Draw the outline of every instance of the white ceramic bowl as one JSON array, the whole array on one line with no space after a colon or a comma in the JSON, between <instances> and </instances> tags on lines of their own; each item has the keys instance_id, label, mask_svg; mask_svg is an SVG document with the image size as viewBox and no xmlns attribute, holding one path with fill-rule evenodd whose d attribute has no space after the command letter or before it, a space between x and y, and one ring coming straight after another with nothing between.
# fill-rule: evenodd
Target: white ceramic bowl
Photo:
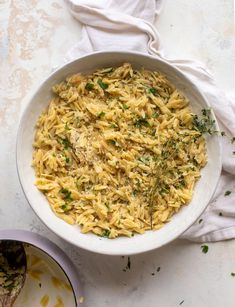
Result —
<instances>
[{"instance_id":1,"label":"white ceramic bowl","mask_svg":"<svg viewBox=\"0 0 235 307\"><path fill-rule=\"evenodd\" d=\"M209 104L194 84L189 80L178 70L167 63L149 55L144 55L139 53L127 52L98 52L80 58L65 65L50 75L38 88L30 100L26 108L22 117L18 133L17 146L17 162L18 172L22 187L27 198L32 208L42 221L55 233L62 238L79 247L98 253L113 255L130 255L148 251L159 247L175 239L197 220L208 204L215 190L221 171L221 157L220 146L218 136L211 136L207 138L208 163L202 171L202 176L196 185L191 203L181 209L177 214L173 216L172 220L158 231L149 231L142 235L136 235L130 238L122 237L112 240L106 238L102 238L93 234L81 234L78 226L72 226L55 216L50 207L45 197L34 185L35 179L34 169L31 167L32 155L32 147L35 131L35 124L42 111L45 110L52 96L51 88L54 84L63 80L69 75L79 72L86 73L91 72L98 68L116 66L125 62L129 62L137 69L143 67L150 70L157 70L166 75L169 80L189 98L193 112L200 114L201 108L207 108Z\"/></svg>"}]
</instances>

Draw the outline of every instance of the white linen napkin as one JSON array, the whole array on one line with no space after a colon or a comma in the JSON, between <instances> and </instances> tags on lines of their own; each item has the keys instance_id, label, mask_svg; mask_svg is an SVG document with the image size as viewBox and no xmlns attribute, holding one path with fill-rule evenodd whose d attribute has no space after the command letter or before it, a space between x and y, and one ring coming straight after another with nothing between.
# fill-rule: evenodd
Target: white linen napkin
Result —
<instances>
[{"instance_id":1,"label":"white linen napkin","mask_svg":"<svg viewBox=\"0 0 235 307\"><path fill-rule=\"evenodd\" d=\"M220 124L222 130L225 131L228 137L221 137L222 141L222 151L223 169L219 184L211 202L203 214L181 237L195 241L205 242L222 240L235 238L235 157L232 152L235 151L235 141L232 145L231 139L235 134L235 107L222 91L216 86L210 73L199 63L186 60L170 60L165 57L161 47L158 33L153 25L160 12L163 3L162 0L101 0L97 1L93 0L66 0L72 14L82 25L82 38L67 54L66 58L67 62L80 56L94 51L121 50L132 50L151 54L163 59L174 65L192 81L195 83L210 103Z\"/></svg>"}]
</instances>

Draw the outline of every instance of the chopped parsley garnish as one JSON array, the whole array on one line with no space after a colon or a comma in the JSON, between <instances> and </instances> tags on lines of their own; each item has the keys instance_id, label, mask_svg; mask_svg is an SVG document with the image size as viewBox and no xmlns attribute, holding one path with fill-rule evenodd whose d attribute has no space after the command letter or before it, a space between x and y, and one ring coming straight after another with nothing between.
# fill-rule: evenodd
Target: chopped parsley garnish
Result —
<instances>
[{"instance_id":1,"label":"chopped parsley garnish","mask_svg":"<svg viewBox=\"0 0 235 307\"><path fill-rule=\"evenodd\" d=\"M233 272L231 272L231 276L234 277L235 277L235 273Z\"/></svg>"},{"instance_id":2,"label":"chopped parsley garnish","mask_svg":"<svg viewBox=\"0 0 235 307\"><path fill-rule=\"evenodd\" d=\"M219 216L223 216L222 211L221 213L220 211Z\"/></svg>"},{"instance_id":3,"label":"chopped parsley garnish","mask_svg":"<svg viewBox=\"0 0 235 307\"><path fill-rule=\"evenodd\" d=\"M161 267L160 266L157 268L157 272L160 272Z\"/></svg>"},{"instance_id":4,"label":"chopped parsley garnish","mask_svg":"<svg viewBox=\"0 0 235 307\"><path fill-rule=\"evenodd\" d=\"M224 131L221 131L221 136L225 136L226 135Z\"/></svg>"},{"instance_id":5,"label":"chopped parsley garnish","mask_svg":"<svg viewBox=\"0 0 235 307\"><path fill-rule=\"evenodd\" d=\"M68 157L65 158L66 163L69 163L70 162L70 158Z\"/></svg>"},{"instance_id":6,"label":"chopped parsley garnish","mask_svg":"<svg viewBox=\"0 0 235 307\"><path fill-rule=\"evenodd\" d=\"M110 126L110 128L118 128L118 125L114 123L111 123Z\"/></svg>"},{"instance_id":7,"label":"chopped parsley garnish","mask_svg":"<svg viewBox=\"0 0 235 307\"><path fill-rule=\"evenodd\" d=\"M158 118L160 114L158 112L154 112L152 116L154 118Z\"/></svg>"},{"instance_id":8,"label":"chopped parsley garnish","mask_svg":"<svg viewBox=\"0 0 235 307\"><path fill-rule=\"evenodd\" d=\"M103 118L104 117L106 113L102 111L102 113L101 111L98 115L99 118Z\"/></svg>"},{"instance_id":9,"label":"chopped parsley garnish","mask_svg":"<svg viewBox=\"0 0 235 307\"><path fill-rule=\"evenodd\" d=\"M170 192L170 188L169 187L165 185L165 186L162 187L159 191L159 192L161 195L164 194L168 194Z\"/></svg>"},{"instance_id":10,"label":"chopped parsley garnish","mask_svg":"<svg viewBox=\"0 0 235 307\"><path fill-rule=\"evenodd\" d=\"M65 125L65 130L70 130L69 125L68 127L67 121Z\"/></svg>"},{"instance_id":11,"label":"chopped parsley garnish","mask_svg":"<svg viewBox=\"0 0 235 307\"><path fill-rule=\"evenodd\" d=\"M94 88L94 84L92 83L90 83L88 82L85 87L86 90L90 91Z\"/></svg>"},{"instance_id":12,"label":"chopped parsley garnish","mask_svg":"<svg viewBox=\"0 0 235 307\"><path fill-rule=\"evenodd\" d=\"M107 237L108 238L109 237L111 232L109 231L111 230L104 230L101 236L103 237Z\"/></svg>"},{"instance_id":13,"label":"chopped parsley garnish","mask_svg":"<svg viewBox=\"0 0 235 307\"><path fill-rule=\"evenodd\" d=\"M158 96L158 91L154 88L152 87L148 89L148 92L154 95L154 96Z\"/></svg>"},{"instance_id":14,"label":"chopped parsley garnish","mask_svg":"<svg viewBox=\"0 0 235 307\"><path fill-rule=\"evenodd\" d=\"M125 104L123 104L122 107L124 110L129 109L129 106Z\"/></svg>"},{"instance_id":15,"label":"chopped parsley garnish","mask_svg":"<svg viewBox=\"0 0 235 307\"><path fill-rule=\"evenodd\" d=\"M235 155L235 151L234 150L232 154Z\"/></svg>"},{"instance_id":16,"label":"chopped parsley garnish","mask_svg":"<svg viewBox=\"0 0 235 307\"><path fill-rule=\"evenodd\" d=\"M141 157L137 159L139 160L139 161L147 165L148 163L149 165L149 159L150 161L149 157Z\"/></svg>"},{"instance_id":17,"label":"chopped parsley garnish","mask_svg":"<svg viewBox=\"0 0 235 307\"><path fill-rule=\"evenodd\" d=\"M134 122L134 126L138 128L141 128L142 126L149 127L150 125L147 119L143 118L141 118L139 119Z\"/></svg>"},{"instance_id":18,"label":"chopped parsley garnish","mask_svg":"<svg viewBox=\"0 0 235 307\"><path fill-rule=\"evenodd\" d=\"M6 289L13 289L15 287L14 283L10 283L12 284L4 285L6 284L2 285L0 286Z\"/></svg>"},{"instance_id":19,"label":"chopped parsley garnish","mask_svg":"<svg viewBox=\"0 0 235 307\"><path fill-rule=\"evenodd\" d=\"M184 300L183 300L178 304L181 305L184 303Z\"/></svg>"},{"instance_id":20,"label":"chopped parsley garnish","mask_svg":"<svg viewBox=\"0 0 235 307\"><path fill-rule=\"evenodd\" d=\"M65 149L69 149L67 148L71 147L71 144L68 138L66 136L64 139L60 137L59 138L59 142L63 145Z\"/></svg>"},{"instance_id":21,"label":"chopped parsley garnish","mask_svg":"<svg viewBox=\"0 0 235 307\"><path fill-rule=\"evenodd\" d=\"M110 209L109 203L104 203L107 208Z\"/></svg>"},{"instance_id":22,"label":"chopped parsley garnish","mask_svg":"<svg viewBox=\"0 0 235 307\"><path fill-rule=\"evenodd\" d=\"M206 254L208 252L209 248L207 245L203 245L201 246L202 252Z\"/></svg>"},{"instance_id":23,"label":"chopped parsley garnish","mask_svg":"<svg viewBox=\"0 0 235 307\"><path fill-rule=\"evenodd\" d=\"M140 189L141 185L140 181L137 179L136 185L137 191Z\"/></svg>"},{"instance_id":24,"label":"chopped parsley garnish","mask_svg":"<svg viewBox=\"0 0 235 307\"><path fill-rule=\"evenodd\" d=\"M98 79L97 84L104 90L108 88L108 84L103 82L101 79Z\"/></svg>"},{"instance_id":25,"label":"chopped parsley garnish","mask_svg":"<svg viewBox=\"0 0 235 307\"><path fill-rule=\"evenodd\" d=\"M118 143L114 140L110 139L111 140L107 140L108 143L114 146L118 145L116 144Z\"/></svg>"},{"instance_id":26,"label":"chopped parsley garnish","mask_svg":"<svg viewBox=\"0 0 235 307\"><path fill-rule=\"evenodd\" d=\"M64 212L70 211L72 208L69 204L66 203L62 205L61 208Z\"/></svg>"},{"instance_id":27,"label":"chopped parsley garnish","mask_svg":"<svg viewBox=\"0 0 235 307\"><path fill-rule=\"evenodd\" d=\"M227 196L231 194L232 192L228 190L228 192L227 190L224 194L224 196Z\"/></svg>"},{"instance_id":28,"label":"chopped parsley garnish","mask_svg":"<svg viewBox=\"0 0 235 307\"><path fill-rule=\"evenodd\" d=\"M198 221L199 225L203 220L204 219L199 219L199 223Z\"/></svg>"},{"instance_id":29,"label":"chopped parsley garnish","mask_svg":"<svg viewBox=\"0 0 235 307\"><path fill-rule=\"evenodd\" d=\"M232 137L231 141L232 145L235 141L235 137Z\"/></svg>"},{"instance_id":30,"label":"chopped parsley garnish","mask_svg":"<svg viewBox=\"0 0 235 307\"><path fill-rule=\"evenodd\" d=\"M136 197L137 193L137 191L135 190L132 192L132 196L135 197Z\"/></svg>"},{"instance_id":31,"label":"chopped parsley garnish","mask_svg":"<svg viewBox=\"0 0 235 307\"><path fill-rule=\"evenodd\" d=\"M62 188L60 191L60 193L64 194L63 195L63 199L68 201L72 201L73 199L71 196L71 192L67 189L66 188Z\"/></svg>"},{"instance_id":32,"label":"chopped parsley garnish","mask_svg":"<svg viewBox=\"0 0 235 307\"><path fill-rule=\"evenodd\" d=\"M215 129L215 120L211 119L211 110L209 109L202 109L202 115L199 119L198 115L194 115L192 120L193 128L202 134L207 133L211 135L212 134L217 132Z\"/></svg>"}]
</instances>

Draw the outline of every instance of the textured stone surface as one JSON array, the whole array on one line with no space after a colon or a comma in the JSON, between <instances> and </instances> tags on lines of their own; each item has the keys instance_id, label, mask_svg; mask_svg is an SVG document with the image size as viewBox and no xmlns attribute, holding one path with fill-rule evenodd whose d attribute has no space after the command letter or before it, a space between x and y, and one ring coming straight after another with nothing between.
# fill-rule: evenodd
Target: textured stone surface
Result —
<instances>
[{"instance_id":1,"label":"textured stone surface","mask_svg":"<svg viewBox=\"0 0 235 307\"><path fill-rule=\"evenodd\" d=\"M224 306L229 307L235 306L235 298L234 294L235 278L229 274L235 271L235 241L209 244L209 251L206 255L201 252L200 245L178 240L156 251L131 257L131 269L123 272L128 258L101 256L77 249L60 239L48 230L39 220L29 206L23 194L18 180L15 162L15 146L18 123L22 111L32 90L51 72L53 67L62 64L64 54L79 39L80 27L68 12L62 0L21 1L15 0L0 0L0 166L0 229L15 228L32 230L50 238L64 249L74 261L78 268L85 287L85 306L108 307L134 306L139 307L171 307L180 305L194 307ZM165 0L165 6L156 25L160 33L166 54L171 58L185 58L196 59L206 63L214 75L218 84L230 94L235 94L235 30L233 16L233 0ZM158 273L158 267L162 267Z\"/></svg>"}]
</instances>

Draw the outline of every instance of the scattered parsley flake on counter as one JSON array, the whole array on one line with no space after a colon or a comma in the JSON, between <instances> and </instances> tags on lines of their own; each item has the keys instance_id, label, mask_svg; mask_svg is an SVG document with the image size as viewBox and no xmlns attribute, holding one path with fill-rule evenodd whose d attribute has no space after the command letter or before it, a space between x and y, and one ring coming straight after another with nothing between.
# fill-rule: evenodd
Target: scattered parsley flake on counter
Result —
<instances>
[{"instance_id":1,"label":"scattered parsley flake on counter","mask_svg":"<svg viewBox=\"0 0 235 307\"><path fill-rule=\"evenodd\" d=\"M224 131L221 131L221 136L225 136L226 135Z\"/></svg>"},{"instance_id":2,"label":"scattered parsley flake on counter","mask_svg":"<svg viewBox=\"0 0 235 307\"><path fill-rule=\"evenodd\" d=\"M88 82L85 87L86 90L90 91L94 88L94 84L92 83L90 83Z\"/></svg>"},{"instance_id":3,"label":"scattered parsley flake on counter","mask_svg":"<svg viewBox=\"0 0 235 307\"><path fill-rule=\"evenodd\" d=\"M232 137L231 141L232 145L235 141L235 137Z\"/></svg>"},{"instance_id":4,"label":"scattered parsley flake on counter","mask_svg":"<svg viewBox=\"0 0 235 307\"><path fill-rule=\"evenodd\" d=\"M184 303L184 300L183 300L178 304L181 305Z\"/></svg>"},{"instance_id":5,"label":"scattered parsley flake on counter","mask_svg":"<svg viewBox=\"0 0 235 307\"><path fill-rule=\"evenodd\" d=\"M204 219L199 219L199 223L198 221L199 225L203 220Z\"/></svg>"},{"instance_id":6,"label":"scattered parsley flake on counter","mask_svg":"<svg viewBox=\"0 0 235 307\"><path fill-rule=\"evenodd\" d=\"M40 282L39 285L40 289L42 286L42 284Z\"/></svg>"},{"instance_id":7,"label":"scattered parsley flake on counter","mask_svg":"<svg viewBox=\"0 0 235 307\"><path fill-rule=\"evenodd\" d=\"M224 194L224 196L227 196L231 194L231 191L226 191Z\"/></svg>"},{"instance_id":8,"label":"scattered parsley flake on counter","mask_svg":"<svg viewBox=\"0 0 235 307\"><path fill-rule=\"evenodd\" d=\"M201 246L202 252L206 254L208 252L209 248L207 245L203 245Z\"/></svg>"},{"instance_id":9,"label":"scattered parsley flake on counter","mask_svg":"<svg viewBox=\"0 0 235 307\"><path fill-rule=\"evenodd\" d=\"M223 216L222 211L221 213L220 211L219 216Z\"/></svg>"},{"instance_id":10,"label":"scattered parsley flake on counter","mask_svg":"<svg viewBox=\"0 0 235 307\"><path fill-rule=\"evenodd\" d=\"M160 272L161 267L160 266L157 268L157 272Z\"/></svg>"},{"instance_id":11,"label":"scattered parsley flake on counter","mask_svg":"<svg viewBox=\"0 0 235 307\"><path fill-rule=\"evenodd\" d=\"M233 151L233 155L235 155L235 151Z\"/></svg>"},{"instance_id":12,"label":"scattered parsley flake on counter","mask_svg":"<svg viewBox=\"0 0 235 307\"><path fill-rule=\"evenodd\" d=\"M234 277L235 277L235 273L233 272L231 272L231 276Z\"/></svg>"},{"instance_id":13,"label":"scattered parsley flake on counter","mask_svg":"<svg viewBox=\"0 0 235 307\"><path fill-rule=\"evenodd\" d=\"M104 90L108 88L108 84L103 82L101 79L97 79L99 80L97 82L100 87Z\"/></svg>"}]
</instances>

